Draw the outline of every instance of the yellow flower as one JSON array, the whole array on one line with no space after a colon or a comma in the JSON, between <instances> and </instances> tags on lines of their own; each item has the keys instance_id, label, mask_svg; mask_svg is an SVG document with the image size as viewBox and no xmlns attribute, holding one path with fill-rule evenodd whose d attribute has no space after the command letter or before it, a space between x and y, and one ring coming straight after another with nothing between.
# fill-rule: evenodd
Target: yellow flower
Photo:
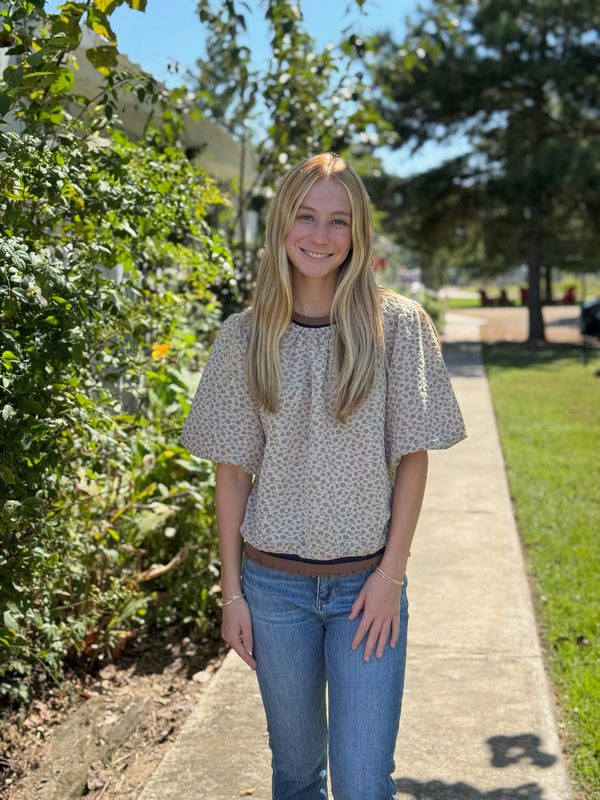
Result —
<instances>
[{"instance_id":1,"label":"yellow flower","mask_svg":"<svg viewBox=\"0 0 600 800\"><path fill-rule=\"evenodd\" d=\"M165 356L170 348L171 344L168 342L160 344L158 343L152 343L152 356L153 360L157 360Z\"/></svg>"}]
</instances>

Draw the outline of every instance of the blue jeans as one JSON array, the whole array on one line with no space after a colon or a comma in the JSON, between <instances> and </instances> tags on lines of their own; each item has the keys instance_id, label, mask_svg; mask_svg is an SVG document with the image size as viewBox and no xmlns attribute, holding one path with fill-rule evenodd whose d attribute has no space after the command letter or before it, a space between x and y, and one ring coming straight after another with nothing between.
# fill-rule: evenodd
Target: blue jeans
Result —
<instances>
[{"instance_id":1,"label":"blue jeans","mask_svg":"<svg viewBox=\"0 0 600 800\"><path fill-rule=\"evenodd\" d=\"M394 770L394 752L399 723L405 670L408 611L406 587L402 588L400 638L394 649L387 646L381 659L372 656L368 663L363 660L364 641L356 651L352 651L351 644L360 619L349 621L351 606L371 572L328 578L291 574L263 567L246 558L243 574L243 589L251 611L257 674L267 719L273 767L272 800L322 800L328 796L326 779L328 754L332 789L335 800L392 800L396 789L391 775Z\"/></svg>"}]
</instances>

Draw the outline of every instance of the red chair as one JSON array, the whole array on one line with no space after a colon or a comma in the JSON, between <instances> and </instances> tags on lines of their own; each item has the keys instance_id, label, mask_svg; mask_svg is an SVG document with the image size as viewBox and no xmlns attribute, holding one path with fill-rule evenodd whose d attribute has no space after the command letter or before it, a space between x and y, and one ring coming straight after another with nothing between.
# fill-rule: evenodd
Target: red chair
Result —
<instances>
[{"instance_id":1,"label":"red chair","mask_svg":"<svg viewBox=\"0 0 600 800\"><path fill-rule=\"evenodd\" d=\"M570 286L565 293L563 297L561 302L567 304L572 304L577 302L575 294L575 286Z\"/></svg>"}]
</instances>

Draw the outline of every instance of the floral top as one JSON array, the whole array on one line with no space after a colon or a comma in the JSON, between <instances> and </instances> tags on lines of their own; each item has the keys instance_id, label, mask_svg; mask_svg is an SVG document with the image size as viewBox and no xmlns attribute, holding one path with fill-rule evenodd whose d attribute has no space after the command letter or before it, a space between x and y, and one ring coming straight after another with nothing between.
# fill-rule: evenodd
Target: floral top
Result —
<instances>
[{"instance_id":1,"label":"floral top","mask_svg":"<svg viewBox=\"0 0 600 800\"><path fill-rule=\"evenodd\" d=\"M227 318L215 340L183 430L181 442L193 455L213 461L234 464L255 475L241 534L253 547L266 552L295 555L304 559L329 560L366 556L384 548L389 528L394 473L403 455L415 451L447 448L466 437L464 426L432 323L416 302L386 291L380 300L386 355L379 358L374 383L364 402L342 423L333 418L332 407L334 392L332 327L328 324L307 324L296 317L281 339L282 383L277 413L265 412L253 399L245 377L245 358L251 310Z\"/></svg>"}]
</instances>

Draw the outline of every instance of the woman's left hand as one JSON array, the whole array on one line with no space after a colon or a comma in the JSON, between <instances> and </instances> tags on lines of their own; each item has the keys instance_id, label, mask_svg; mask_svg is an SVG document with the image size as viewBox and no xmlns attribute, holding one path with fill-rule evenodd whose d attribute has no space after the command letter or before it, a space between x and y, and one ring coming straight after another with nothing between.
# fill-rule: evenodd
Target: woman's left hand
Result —
<instances>
[{"instance_id":1,"label":"woman's left hand","mask_svg":"<svg viewBox=\"0 0 600 800\"><path fill-rule=\"evenodd\" d=\"M368 662L374 650L377 658L382 658L385 647L389 640L390 647L394 648L399 638L400 624L401 586L393 584L380 576L377 572L373 572L366 582L352 606L349 620L356 619L362 610L362 617L352 643L352 649L356 650L366 636L363 659Z\"/></svg>"}]
</instances>

